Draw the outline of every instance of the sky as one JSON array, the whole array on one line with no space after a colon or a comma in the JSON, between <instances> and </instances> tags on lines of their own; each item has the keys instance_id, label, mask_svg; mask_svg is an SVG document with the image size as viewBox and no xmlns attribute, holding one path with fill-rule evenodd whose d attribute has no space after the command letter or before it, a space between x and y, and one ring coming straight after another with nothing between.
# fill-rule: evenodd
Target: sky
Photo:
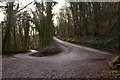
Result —
<instances>
[{"instance_id":1,"label":"sky","mask_svg":"<svg viewBox=\"0 0 120 80\"><path fill-rule=\"evenodd\" d=\"M53 0L58 2L58 4L53 7L53 13L56 14L58 13L60 8L65 5L65 0ZM19 0L19 3L21 8L33 1L35 0ZM0 8L0 22L3 21L4 17L3 13ZM34 10L32 3L31 5L30 5L25 9L30 9ZM0 6L5 5L5 4L0 2ZM58 21L54 20L55 24L57 24L57 22ZM39 2L41 0L36 0ZM55 17L54 16L54 18L55 18Z\"/></svg>"}]
</instances>

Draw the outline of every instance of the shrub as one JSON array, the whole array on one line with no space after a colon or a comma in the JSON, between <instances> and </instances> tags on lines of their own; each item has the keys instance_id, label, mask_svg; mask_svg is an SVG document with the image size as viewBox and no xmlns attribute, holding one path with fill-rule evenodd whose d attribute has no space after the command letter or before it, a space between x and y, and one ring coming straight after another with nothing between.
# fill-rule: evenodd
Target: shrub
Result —
<instances>
[{"instance_id":1,"label":"shrub","mask_svg":"<svg viewBox=\"0 0 120 80\"><path fill-rule=\"evenodd\" d=\"M113 60L108 63L110 69L112 69L112 73L115 78L120 78L120 56L115 56L117 57L113 58Z\"/></svg>"}]
</instances>

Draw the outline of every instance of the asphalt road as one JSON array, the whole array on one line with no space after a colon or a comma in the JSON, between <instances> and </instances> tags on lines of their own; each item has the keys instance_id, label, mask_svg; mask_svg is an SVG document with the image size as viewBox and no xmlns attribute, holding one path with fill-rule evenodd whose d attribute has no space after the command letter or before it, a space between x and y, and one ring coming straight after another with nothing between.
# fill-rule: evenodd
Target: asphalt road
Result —
<instances>
[{"instance_id":1,"label":"asphalt road","mask_svg":"<svg viewBox=\"0 0 120 80\"><path fill-rule=\"evenodd\" d=\"M112 57L112 55L106 52L102 52L102 51L86 47L77 45L62 41L54 37L53 39L54 39L56 43L63 51L57 55L42 57L35 57L27 56L32 53L21 54L13 55L15 56L11 57L6 56L2 57L2 77L5 78L110 78L112 77L110 69L107 67L107 63L108 59Z\"/></svg>"}]
</instances>

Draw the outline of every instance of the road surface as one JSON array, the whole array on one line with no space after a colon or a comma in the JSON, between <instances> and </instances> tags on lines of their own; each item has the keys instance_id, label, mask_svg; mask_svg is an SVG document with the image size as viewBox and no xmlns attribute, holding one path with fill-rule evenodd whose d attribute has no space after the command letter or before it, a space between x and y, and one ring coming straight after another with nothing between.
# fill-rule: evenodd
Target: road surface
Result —
<instances>
[{"instance_id":1,"label":"road surface","mask_svg":"<svg viewBox=\"0 0 120 80\"><path fill-rule=\"evenodd\" d=\"M107 66L107 61L112 55L106 52L104 52L94 49L86 47L73 44L63 41L60 40L54 37L53 39L54 39L56 43L63 51L57 55L42 57L32 57L28 55L32 53L20 54L15 55L12 57L5 56L1 59L3 59L3 63L2 61L3 66L2 71L3 71L2 76L4 78L110 78L112 77L111 72Z\"/></svg>"}]
</instances>

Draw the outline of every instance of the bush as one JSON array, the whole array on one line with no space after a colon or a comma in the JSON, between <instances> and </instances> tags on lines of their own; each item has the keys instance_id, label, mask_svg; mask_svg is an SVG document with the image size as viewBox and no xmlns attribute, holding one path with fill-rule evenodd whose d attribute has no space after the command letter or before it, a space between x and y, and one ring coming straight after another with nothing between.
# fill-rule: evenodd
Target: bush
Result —
<instances>
[{"instance_id":1,"label":"bush","mask_svg":"<svg viewBox=\"0 0 120 80\"><path fill-rule=\"evenodd\" d=\"M120 56L116 56L118 57L113 58L113 60L108 63L110 69L112 69L112 73L115 78L120 78Z\"/></svg>"},{"instance_id":2,"label":"bush","mask_svg":"<svg viewBox=\"0 0 120 80\"><path fill-rule=\"evenodd\" d=\"M112 61L109 62L109 67L112 69L116 70L120 70L120 56L115 57Z\"/></svg>"}]
</instances>

